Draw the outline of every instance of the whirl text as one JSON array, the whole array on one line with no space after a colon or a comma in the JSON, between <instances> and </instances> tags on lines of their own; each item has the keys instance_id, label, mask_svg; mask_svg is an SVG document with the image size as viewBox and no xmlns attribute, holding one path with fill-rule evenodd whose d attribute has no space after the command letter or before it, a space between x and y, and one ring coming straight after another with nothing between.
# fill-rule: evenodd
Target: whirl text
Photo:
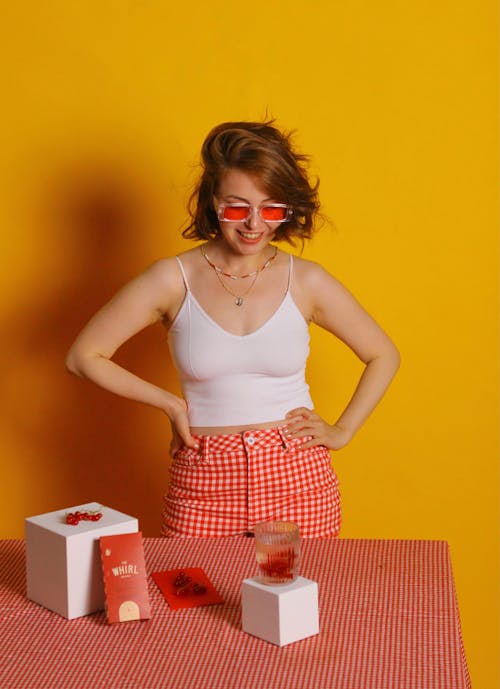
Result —
<instances>
[{"instance_id":1,"label":"whirl text","mask_svg":"<svg viewBox=\"0 0 500 689\"><path fill-rule=\"evenodd\" d=\"M127 575L138 574L137 566L133 564L124 563L120 565L112 568L113 576L122 576Z\"/></svg>"}]
</instances>

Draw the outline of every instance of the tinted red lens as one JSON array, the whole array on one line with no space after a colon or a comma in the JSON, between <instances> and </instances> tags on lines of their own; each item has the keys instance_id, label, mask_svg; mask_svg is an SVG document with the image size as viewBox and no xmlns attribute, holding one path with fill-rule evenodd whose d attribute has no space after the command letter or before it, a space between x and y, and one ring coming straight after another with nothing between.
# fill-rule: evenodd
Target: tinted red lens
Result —
<instances>
[{"instance_id":1,"label":"tinted red lens","mask_svg":"<svg viewBox=\"0 0 500 689\"><path fill-rule=\"evenodd\" d=\"M240 221L244 220L248 217L250 209L246 206L226 206L223 210L223 216L225 220L232 221Z\"/></svg>"},{"instance_id":2,"label":"tinted red lens","mask_svg":"<svg viewBox=\"0 0 500 689\"><path fill-rule=\"evenodd\" d=\"M261 209L261 215L264 220L277 222L282 221L286 219L287 211L286 207L263 206Z\"/></svg>"}]
</instances>

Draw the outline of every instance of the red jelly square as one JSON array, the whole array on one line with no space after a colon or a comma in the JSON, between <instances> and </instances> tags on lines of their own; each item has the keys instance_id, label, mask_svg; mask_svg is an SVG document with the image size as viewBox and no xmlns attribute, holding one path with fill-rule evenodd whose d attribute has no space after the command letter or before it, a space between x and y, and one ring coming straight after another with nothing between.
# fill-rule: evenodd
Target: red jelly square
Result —
<instances>
[{"instance_id":1,"label":"red jelly square","mask_svg":"<svg viewBox=\"0 0 500 689\"><path fill-rule=\"evenodd\" d=\"M214 587L203 570L200 568L184 568L158 572L154 572L151 576L161 591L163 595L172 609L178 609L189 608L207 605L223 603L223 600Z\"/></svg>"}]
</instances>

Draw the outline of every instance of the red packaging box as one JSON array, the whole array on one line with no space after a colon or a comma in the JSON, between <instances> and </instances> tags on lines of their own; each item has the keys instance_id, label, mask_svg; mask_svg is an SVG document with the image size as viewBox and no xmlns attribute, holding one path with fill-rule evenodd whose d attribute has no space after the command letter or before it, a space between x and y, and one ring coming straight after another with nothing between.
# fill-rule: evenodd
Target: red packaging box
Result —
<instances>
[{"instance_id":1,"label":"red packaging box","mask_svg":"<svg viewBox=\"0 0 500 689\"><path fill-rule=\"evenodd\" d=\"M110 624L132 620L147 619L151 617L142 538L141 532L126 534L100 537L100 548L103 573L107 617Z\"/></svg>"}]
</instances>

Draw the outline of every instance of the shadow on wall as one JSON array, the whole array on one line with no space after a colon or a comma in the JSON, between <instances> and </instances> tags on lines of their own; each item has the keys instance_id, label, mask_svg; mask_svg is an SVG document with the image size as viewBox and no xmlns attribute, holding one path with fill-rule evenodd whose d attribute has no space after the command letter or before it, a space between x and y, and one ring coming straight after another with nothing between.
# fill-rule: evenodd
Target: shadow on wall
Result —
<instances>
[{"instance_id":1,"label":"shadow on wall","mask_svg":"<svg viewBox=\"0 0 500 689\"><path fill-rule=\"evenodd\" d=\"M57 274L41 278L45 284L38 295L34 282L29 307L16 313L16 320L9 328L10 367L3 380L12 429L26 450L15 462L25 485L26 515L70 506L78 503L95 500L138 517L144 535L159 535L161 500L166 485L170 429L167 417L160 412L113 395L67 373L64 366L65 355L72 341L87 321L121 286L151 262L151 232L162 216L161 202L132 169L100 162L71 167L44 187L42 206L33 218L33 232L42 232L49 246L59 244L60 260L55 262ZM165 329L159 324L146 330L122 347L116 358L118 362L146 379L176 391L175 373L168 355Z\"/></svg>"}]
</instances>

